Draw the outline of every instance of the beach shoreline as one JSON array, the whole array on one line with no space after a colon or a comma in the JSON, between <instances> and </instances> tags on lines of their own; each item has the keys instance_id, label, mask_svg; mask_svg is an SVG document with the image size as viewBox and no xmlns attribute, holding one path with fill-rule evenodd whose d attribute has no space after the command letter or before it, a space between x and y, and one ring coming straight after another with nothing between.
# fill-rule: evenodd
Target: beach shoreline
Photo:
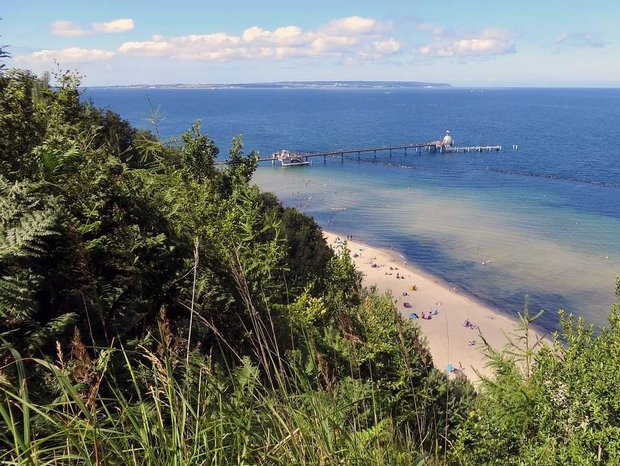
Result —
<instances>
[{"instance_id":1,"label":"beach shoreline","mask_svg":"<svg viewBox=\"0 0 620 466\"><path fill-rule=\"evenodd\" d=\"M322 230L327 242L338 253L346 242L352 261L363 276L363 285L367 287L375 286L380 294L391 292L396 307L405 318L412 318L418 323L427 342L436 367L448 373L462 372L476 385L479 381L479 375L492 375L486 364L487 360L482 352L482 336L494 349L501 349L508 341L506 336L514 333L518 320L460 291L457 284L451 284L424 271L395 251L373 246L330 231ZM533 336L540 336L541 332L532 328Z\"/></svg>"}]
</instances>

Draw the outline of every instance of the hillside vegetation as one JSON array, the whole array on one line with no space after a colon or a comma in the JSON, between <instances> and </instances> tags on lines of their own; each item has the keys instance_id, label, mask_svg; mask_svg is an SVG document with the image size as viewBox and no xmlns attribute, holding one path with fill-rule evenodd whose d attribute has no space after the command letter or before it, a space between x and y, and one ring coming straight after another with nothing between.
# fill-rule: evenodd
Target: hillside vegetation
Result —
<instances>
[{"instance_id":1,"label":"hillside vegetation","mask_svg":"<svg viewBox=\"0 0 620 466\"><path fill-rule=\"evenodd\" d=\"M504 352L486 348L497 377L483 383L478 395L463 377L450 378L435 368L418 325L400 316L390 297L365 289L347 254L335 257L313 219L282 204L250 183L257 159L235 138L225 166L215 166L218 149L197 123L173 141L162 141L156 133L134 129L116 114L79 101L79 79L69 72L55 75L56 87L26 71L8 70L0 79L0 464L178 464L617 464L620 459L620 332L616 305L608 329L599 334L568 318L555 346L541 348L518 339Z\"/></svg>"}]
</instances>

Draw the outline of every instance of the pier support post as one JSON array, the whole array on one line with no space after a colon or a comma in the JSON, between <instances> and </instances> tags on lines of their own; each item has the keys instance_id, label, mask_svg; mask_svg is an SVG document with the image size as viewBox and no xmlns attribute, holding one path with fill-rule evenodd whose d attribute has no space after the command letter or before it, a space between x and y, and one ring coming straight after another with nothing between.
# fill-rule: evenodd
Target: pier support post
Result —
<instances>
[{"instance_id":1,"label":"pier support post","mask_svg":"<svg viewBox=\"0 0 620 466\"><path fill-rule=\"evenodd\" d=\"M342 151L341 154L341 163L343 163L344 159L343 160L344 155Z\"/></svg>"}]
</instances>

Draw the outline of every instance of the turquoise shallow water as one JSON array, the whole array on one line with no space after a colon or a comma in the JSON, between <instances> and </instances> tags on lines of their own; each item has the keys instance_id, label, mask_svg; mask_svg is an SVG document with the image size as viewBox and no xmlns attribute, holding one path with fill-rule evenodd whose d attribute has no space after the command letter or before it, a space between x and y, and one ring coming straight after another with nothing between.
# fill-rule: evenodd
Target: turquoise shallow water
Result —
<instances>
[{"instance_id":1,"label":"turquoise shallow water","mask_svg":"<svg viewBox=\"0 0 620 466\"><path fill-rule=\"evenodd\" d=\"M613 300L614 280L620 269L620 90L543 89L469 90L251 90L185 90L97 89L85 93L98 105L109 106L138 126L148 127L143 116L150 109L147 97L165 113L160 129L164 136L181 133L197 118L202 118L204 128L225 151L231 136L242 133L247 146L265 154L282 148L316 150L417 142L439 138L448 127L459 144L519 144L518 152L441 154L393 154L393 158L333 160L316 160L311 167L286 168L265 166L258 169L254 179L261 187L275 192L288 205L293 205L313 215L326 228L342 234L354 233L359 240L394 249L432 273L512 315L522 309L526 294L533 310L545 308L544 327L556 328L558 308L574 312L595 323L603 324Z\"/></svg>"},{"instance_id":2,"label":"turquoise shallow water","mask_svg":"<svg viewBox=\"0 0 620 466\"><path fill-rule=\"evenodd\" d=\"M620 263L617 245L620 226L618 220L597 217L587 213L559 209L544 205L545 194L526 191L507 185L502 189L469 190L462 188L447 188L431 183L411 171L395 169L388 181L377 182L372 173L350 161L349 166L328 170L321 167L298 169L261 169L255 178L259 185L271 189L288 204L296 206L315 216L324 227L344 235L355 232L356 238L384 247L391 247L430 272L483 300L511 313L520 311L527 294L533 309L543 308L553 311L562 308L578 312L598 322L603 322L613 300L613 281ZM545 326L554 327L555 312L547 312Z\"/></svg>"}]
</instances>

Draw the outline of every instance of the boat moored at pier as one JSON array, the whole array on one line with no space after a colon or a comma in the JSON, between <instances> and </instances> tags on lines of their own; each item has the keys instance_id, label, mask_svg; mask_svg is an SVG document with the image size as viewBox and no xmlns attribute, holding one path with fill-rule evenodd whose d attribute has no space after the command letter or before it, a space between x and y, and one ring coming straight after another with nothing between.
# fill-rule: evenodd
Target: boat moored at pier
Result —
<instances>
[{"instance_id":1,"label":"boat moored at pier","mask_svg":"<svg viewBox=\"0 0 620 466\"><path fill-rule=\"evenodd\" d=\"M294 166L299 166L308 165L311 163L307 160L304 157L298 154L293 153L288 150L284 149L279 151L272 154L272 159L273 161L277 160L280 161L283 167Z\"/></svg>"}]
</instances>

